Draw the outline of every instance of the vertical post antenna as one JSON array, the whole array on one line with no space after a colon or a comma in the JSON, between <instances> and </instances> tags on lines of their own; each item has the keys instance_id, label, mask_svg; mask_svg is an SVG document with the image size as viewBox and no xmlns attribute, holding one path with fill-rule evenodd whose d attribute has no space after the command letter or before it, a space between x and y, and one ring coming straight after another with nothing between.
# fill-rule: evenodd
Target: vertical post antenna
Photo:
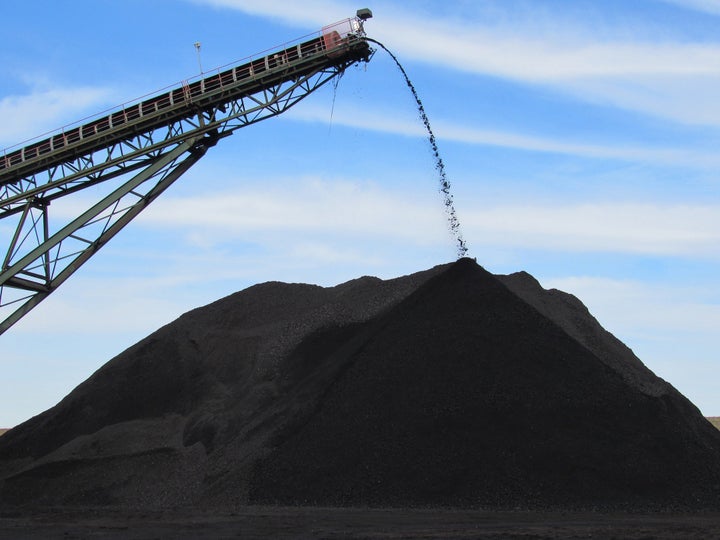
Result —
<instances>
[{"instance_id":1,"label":"vertical post antenna","mask_svg":"<svg viewBox=\"0 0 720 540\"><path fill-rule=\"evenodd\" d=\"M202 68L200 51L201 49L201 41L200 43L199 41L194 43L194 46L196 50L197 54L198 63L200 71L200 75L204 73Z\"/></svg>"}]
</instances>

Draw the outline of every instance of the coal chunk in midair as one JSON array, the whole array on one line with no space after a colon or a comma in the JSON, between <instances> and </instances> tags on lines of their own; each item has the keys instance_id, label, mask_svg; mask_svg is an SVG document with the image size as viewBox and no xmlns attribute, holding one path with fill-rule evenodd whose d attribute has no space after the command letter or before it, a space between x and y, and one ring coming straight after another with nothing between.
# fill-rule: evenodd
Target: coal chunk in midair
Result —
<instances>
[{"instance_id":1,"label":"coal chunk in midair","mask_svg":"<svg viewBox=\"0 0 720 540\"><path fill-rule=\"evenodd\" d=\"M385 50L393 60L402 74L407 85L410 90L417 105L419 115L428 133L428 138L436 165L435 167L439 175L439 189L443 196L443 200L448 221L448 227L456 243L457 253L457 259L466 256L468 249L462 233L460 224L455 207L450 182L447 177L444 163L439 151L436 138L431 126L423 104L413 84L404 68L398 59L386 46L379 42L369 38L365 39L376 44Z\"/></svg>"}]
</instances>

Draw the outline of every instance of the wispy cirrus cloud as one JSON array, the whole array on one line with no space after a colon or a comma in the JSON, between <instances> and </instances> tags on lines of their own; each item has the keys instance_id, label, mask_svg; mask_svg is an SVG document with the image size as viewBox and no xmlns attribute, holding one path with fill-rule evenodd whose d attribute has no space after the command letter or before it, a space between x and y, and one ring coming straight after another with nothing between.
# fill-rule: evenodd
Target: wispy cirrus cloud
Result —
<instances>
[{"instance_id":1,"label":"wispy cirrus cloud","mask_svg":"<svg viewBox=\"0 0 720 540\"><path fill-rule=\"evenodd\" d=\"M110 103L113 93L107 88L83 86L76 87L34 88L26 94L5 96L0 99L0 118L4 119L0 125L0 147L10 146L59 128L67 123L76 121L78 117L88 114Z\"/></svg>"},{"instance_id":2,"label":"wispy cirrus cloud","mask_svg":"<svg viewBox=\"0 0 720 540\"><path fill-rule=\"evenodd\" d=\"M602 203L501 205L463 212L463 226L469 238L483 238L489 244L520 249L544 249L559 252L617 253L718 259L715 254L720 254L720 218L717 214L718 208L714 205L653 204L632 202Z\"/></svg>"},{"instance_id":3,"label":"wispy cirrus cloud","mask_svg":"<svg viewBox=\"0 0 720 540\"><path fill-rule=\"evenodd\" d=\"M395 20L378 19L371 28L371 35L376 35L402 58L431 63L464 72L492 76L545 87L570 96L576 100L625 109L689 124L720 125L720 104L715 97L720 91L720 43L698 43L655 40L631 41L626 36L608 37L605 33L597 32L581 20L571 32L560 25L553 29L547 21L540 30L526 22L516 25L497 24L489 25L481 21L458 22L449 20L422 19L409 15Z\"/></svg>"},{"instance_id":4,"label":"wispy cirrus cloud","mask_svg":"<svg viewBox=\"0 0 720 540\"><path fill-rule=\"evenodd\" d=\"M720 103L715 97L720 91L720 43L671 41L660 39L632 40L625 31L614 36L612 26L603 27L595 20L568 21L560 17L555 21L544 12L533 13L533 4L526 4L521 18L500 17L496 19L472 18L458 19L424 14L419 10L388 5L366 24L369 35L384 43L402 59L428 63L468 73L487 75L550 88L571 95L574 99L622 108L690 124L720 125ZM249 14L277 19L292 25L318 28L339 18L351 16L355 11L348 3L323 0L304 2L296 6L275 0L192 0L214 6L239 10ZM677 0L676 3L711 12L719 11L718 2Z\"/></svg>"},{"instance_id":5,"label":"wispy cirrus cloud","mask_svg":"<svg viewBox=\"0 0 720 540\"><path fill-rule=\"evenodd\" d=\"M433 122L433 130L440 139L473 145L502 147L533 152L561 154L591 158L670 165L679 165L694 168L720 168L720 157L715 154L695 149L664 147L640 146L584 143L580 141L538 136L466 125L460 125L448 122ZM291 109L283 118L298 121L327 123L411 137L427 137L427 130L414 118L407 118L384 111L374 111L366 108L362 112L343 106L336 107L331 120L326 109L306 103L303 107Z\"/></svg>"},{"instance_id":6,"label":"wispy cirrus cloud","mask_svg":"<svg viewBox=\"0 0 720 540\"><path fill-rule=\"evenodd\" d=\"M313 240L367 243L368 248L386 243L419 246L443 245L449 241L443 226L444 217L432 195L414 198L403 192L351 181L325 181L308 179L301 182L294 180L276 180L274 189L247 188L240 190L184 198L171 197L139 219L147 227L170 227L191 232L193 238L203 235L219 243L241 236L272 245L279 237L287 244L307 244ZM462 225L467 237L475 239L474 250L479 243L521 249L543 249L559 252L611 253L699 258L717 258L720 253L720 208L711 204L681 204L626 202L535 204L528 203L489 205L466 199L461 210ZM239 178L237 185L248 185Z\"/></svg>"},{"instance_id":7,"label":"wispy cirrus cloud","mask_svg":"<svg viewBox=\"0 0 720 540\"><path fill-rule=\"evenodd\" d=\"M291 236L303 244L310 234L317 237L373 240L381 237L424 245L445 241L442 212L435 212L435 206L424 198L414 199L406 193L385 189L375 185L341 180L329 181L307 178L303 180L276 180L272 188L251 187L236 191L183 198L166 197L163 204L140 218L141 222L151 225L169 226L192 229L193 238L197 239L202 230L211 231L210 236L218 241L235 236L241 231L254 237Z\"/></svg>"},{"instance_id":8,"label":"wispy cirrus cloud","mask_svg":"<svg viewBox=\"0 0 720 540\"><path fill-rule=\"evenodd\" d=\"M716 0L660 0L663 2L676 5L684 8L703 12L716 15L720 15L720 1Z\"/></svg>"},{"instance_id":9,"label":"wispy cirrus cloud","mask_svg":"<svg viewBox=\"0 0 720 540\"><path fill-rule=\"evenodd\" d=\"M665 281L652 283L629 279L617 279L588 275L576 276L556 276L542 281L544 286L569 292L580 298L589 309L607 329L630 346L643 362L659 376L669 381L695 404L710 404L717 391L715 374L716 360L712 355L703 361L701 350L715 348L717 328L720 323L720 305L708 299L707 284L670 283ZM707 405L703 412L708 415L716 414L717 409Z\"/></svg>"},{"instance_id":10,"label":"wispy cirrus cloud","mask_svg":"<svg viewBox=\"0 0 720 540\"><path fill-rule=\"evenodd\" d=\"M691 43L635 42L624 39L611 40L606 36L600 37L589 27L582 29L583 21L577 21L579 28L569 30L559 23L557 27L550 27L546 21L535 27L526 21L535 18L529 13L520 21L497 22L478 20L462 20L419 15L416 9L405 11L390 6L367 23L368 34L401 53L402 57L441 64L465 71L491 74L524 80L549 82L590 77L607 77L631 75L719 75L720 68L717 60L720 44L712 46ZM293 25L307 25L315 28L355 14L348 3L329 0L316 0L294 5L275 0L192 0L198 3L234 9L253 15L274 18Z\"/></svg>"},{"instance_id":11,"label":"wispy cirrus cloud","mask_svg":"<svg viewBox=\"0 0 720 540\"><path fill-rule=\"evenodd\" d=\"M253 15L273 18L294 26L307 26L320 28L322 25L353 16L357 7L345 2L340 2L333 0L312 0L305 2L288 2L284 0L190 0L195 3L208 5L218 8L224 8L235 9Z\"/></svg>"},{"instance_id":12,"label":"wispy cirrus cloud","mask_svg":"<svg viewBox=\"0 0 720 540\"><path fill-rule=\"evenodd\" d=\"M670 287L665 282L649 283L636 280L593 276L578 276L556 277L544 281L543 286L570 292L587 302L593 305L598 315L608 320L612 320L639 335L654 333L659 329L669 332L681 330L684 332L714 334L720 322L720 305L708 301L707 292L702 286L694 286L687 284Z\"/></svg>"}]
</instances>

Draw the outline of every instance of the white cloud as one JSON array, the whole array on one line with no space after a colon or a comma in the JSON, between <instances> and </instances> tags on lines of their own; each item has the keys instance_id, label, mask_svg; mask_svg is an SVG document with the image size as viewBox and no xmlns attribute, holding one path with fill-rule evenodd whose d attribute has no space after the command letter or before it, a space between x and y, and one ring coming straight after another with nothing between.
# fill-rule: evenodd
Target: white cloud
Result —
<instances>
[{"instance_id":1,"label":"white cloud","mask_svg":"<svg viewBox=\"0 0 720 540\"><path fill-rule=\"evenodd\" d=\"M609 105L687 124L720 126L720 103L715 98L720 90L720 62L716 58L717 72L680 74L674 75L669 73L643 74L635 76L588 79L580 79L569 81L560 89L589 102ZM720 48L712 54L720 55Z\"/></svg>"},{"instance_id":2,"label":"white cloud","mask_svg":"<svg viewBox=\"0 0 720 540\"><path fill-rule=\"evenodd\" d=\"M0 99L0 118L4 119L0 125L0 145L15 145L26 139L39 137L41 133L45 133L60 128L63 124L76 121L78 116L94 110L108 104L111 93L108 89L92 87L71 88L35 89L30 93L23 95L6 96Z\"/></svg>"},{"instance_id":3,"label":"white cloud","mask_svg":"<svg viewBox=\"0 0 720 540\"><path fill-rule=\"evenodd\" d=\"M398 246L435 250L451 244L442 202L431 177L421 189L392 188L372 182L335 178L273 178L259 186L253 179L240 177L225 179L238 188L221 191L195 192L181 196L168 193L139 216L132 226L154 231L170 229L188 245L208 253L238 241L269 253L281 249L289 258L297 255L301 246L315 257L338 261L367 260L374 250L388 250ZM456 204L463 233L473 253L479 253L484 245L516 250L528 249L572 253L604 253L653 255L711 260L720 258L720 206L710 203L651 202L634 200L593 202L568 200L562 203L528 200L506 204L491 204L475 195L471 190ZM72 200L58 202L53 208L53 220L72 219L93 202L80 193Z\"/></svg>"},{"instance_id":4,"label":"white cloud","mask_svg":"<svg viewBox=\"0 0 720 540\"><path fill-rule=\"evenodd\" d=\"M716 15L720 15L720 0L660 0L672 4L688 9L695 10Z\"/></svg>"},{"instance_id":5,"label":"white cloud","mask_svg":"<svg viewBox=\"0 0 720 540\"><path fill-rule=\"evenodd\" d=\"M403 58L431 62L465 71L494 74L524 80L541 81L625 75L690 74L702 75L718 73L717 52L720 47L701 44L613 42L593 38L593 28L569 29L563 26L549 27L547 23L532 23L533 16L529 13L523 18L497 22L482 20L447 18L419 14L420 10L402 10L386 7L376 12L376 17L367 22L368 36L384 43ZM318 29L327 24L355 14L349 4L328 0L319 0L293 4L278 0L193 0L198 3L234 9L253 15L274 18L293 25L308 25Z\"/></svg>"},{"instance_id":6,"label":"white cloud","mask_svg":"<svg viewBox=\"0 0 720 540\"><path fill-rule=\"evenodd\" d=\"M593 276L567 276L540 280L544 287L561 289L578 297L605 328L627 344L650 369L677 388L708 415L718 415L720 403L717 398L717 384L714 374L717 364L717 329L720 324L720 303L711 301L713 285L697 283L693 285L664 282L646 282L630 279L615 279Z\"/></svg>"},{"instance_id":7,"label":"white cloud","mask_svg":"<svg viewBox=\"0 0 720 540\"><path fill-rule=\"evenodd\" d=\"M596 21L569 21L559 17L554 21L545 14L523 13L521 17L492 20L467 18L463 20L418 15L419 10L403 11L386 6L367 24L368 35L387 45L402 60L414 60L466 72L494 76L547 87L571 95L576 99L633 110L686 123L720 125L720 102L715 98L720 92L720 43L691 43L653 40L631 41L627 29L613 37L611 27L604 27ZM278 18L289 24L311 25L316 28L354 13L348 4L329 1L311 1L289 6L286 2L246 0L194 0L203 3L235 9L254 15ZM717 2L683 2L708 11L715 11Z\"/></svg>"},{"instance_id":8,"label":"white cloud","mask_svg":"<svg viewBox=\"0 0 720 540\"><path fill-rule=\"evenodd\" d=\"M401 251L404 258L413 258L416 252L437 252L451 246L441 209L430 200L419 199L371 185L347 182L333 183L308 180L294 184L286 181L273 190L248 189L203 196L167 197L139 217L133 232L144 237L169 228L177 238L196 243L191 250L181 242L165 245L156 255L141 247L107 248L99 267L95 261L95 278L76 278L34 312L26 322L28 331L67 332L78 330L103 334L116 327L124 332L156 327L187 309L218 297L216 289L205 293L197 288L208 282L208 268L212 268L212 282L228 281L234 289L260 280L275 279L332 284L355 276L359 268L375 274ZM707 257L720 254L720 208L709 206L626 204L464 206L460 219L473 253L482 253L486 261L497 247L514 251L531 250ZM639 283L598 278L574 277L550 279L542 284L575 293L607 321L624 328L632 326L638 331L665 328L714 330L720 322L720 307L700 304L707 291L696 291L692 296L651 289ZM132 276L132 266L118 279L113 260L135 261L142 266L143 275ZM253 242L259 249L234 252L232 242ZM619 299L645 307L634 312L619 308ZM674 304L672 313L658 305L654 301ZM327 277L317 268L332 268L336 275ZM346 274L336 274L346 264Z\"/></svg>"},{"instance_id":9,"label":"white cloud","mask_svg":"<svg viewBox=\"0 0 720 540\"><path fill-rule=\"evenodd\" d=\"M353 16L357 8L353 8L350 4L329 0L311 0L303 2L289 2L285 0L192 0L197 3L209 5L219 8L227 8L239 10L249 14L274 18L282 21L287 24L295 26L308 26L319 29L323 25L344 19Z\"/></svg>"},{"instance_id":10,"label":"white cloud","mask_svg":"<svg viewBox=\"0 0 720 540\"><path fill-rule=\"evenodd\" d=\"M483 244L532 249L543 249L568 252L624 253L717 258L720 253L720 208L710 205L668 205L625 203L604 204L498 206L487 208L463 209L461 219L467 239L481 239Z\"/></svg>"},{"instance_id":11,"label":"white cloud","mask_svg":"<svg viewBox=\"0 0 720 540\"><path fill-rule=\"evenodd\" d=\"M637 337L653 335L661 341L666 331L670 336L680 333L695 334L715 334L720 324L720 304L708 302L708 292L706 288L659 283L655 284L630 279L622 280L591 276L568 276L542 280L544 287L557 289L572 293L583 301L600 320L610 321L626 335Z\"/></svg>"},{"instance_id":12,"label":"white cloud","mask_svg":"<svg viewBox=\"0 0 720 540\"><path fill-rule=\"evenodd\" d=\"M379 254L368 254L358 247L352 246L343 246L338 248L323 242L315 241L302 241L291 246L288 256L293 260L312 260L314 265L321 264L329 264L348 263L362 266L368 264L375 265L379 265L383 262Z\"/></svg>"},{"instance_id":13,"label":"white cloud","mask_svg":"<svg viewBox=\"0 0 720 540\"><path fill-rule=\"evenodd\" d=\"M138 219L145 224L190 228L196 242L201 238L222 242L229 236L240 234L256 236L278 234L302 237L311 232L327 237L384 238L413 242L421 246L446 241L441 224L443 218L438 195L436 206L426 200L418 199L405 193L387 191L374 185L340 181L329 182L311 179L295 181L276 181L273 188L246 187L240 191L199 195L190 198L166 197L161 205L157 205ZM238 185L248 186L249 182L237 181Z\"/></svg>"},{"instance_id":14,"label":"white cloud","mask_svg":"<svg viewBox=\"0 0 720 540\"><path fill-rule=\"evenodd\" d=\"M464 126L441 121L433 123L433 131L440 140L454 141L467 144L493 146L538 152L564 154L585 157L660 164L715 168L720 167L720 156L693 150L666 147L618 146L572 142L544 137L538 137L509 132ZM342 107L336 107L332 120L333 124L412 137L428 137L425 129L416 118L406 118L394 113L365 109L361 112ZM306 103L303 107L295 108L285 113L284 119L324 123L330 121L326 109Z\"/></svg>"},{"instance_id":15,"label":"white cloud","mask_svg":"<svg viewBox=\"0 0 720 540\"><path fill-rule=\"evenodd\" d=\"M509 20L498 24L491 21L450 19L418 15L419 10L401 11L390 7L376 12L376 17L367 22L368 36L384 43L405 58L431 62L465 71L487 73L530 81L547 81L593 77L652 75L720 75L718 56L720 45L616 41L593 39L593 28L569 29L562 26L548 27L543 23L532 26L530 14L520 20ZM355 15L349 4L328 0L319 0L293 4L277 0L194 0L199 3L239 10L252 15L276 18L291 24L306 24L320 29L323 25Z\"/></svg>"},{"instance_id":16,"label":"white cloud","mask_svg":"<svg viewBox=\"0 0 720 540\"><path fill-rule=\"evenodd\" d=\"M419 196L362 183L309 180L303 182L275 181L273 189L246 188L236 191L183 198L168 196L163 203L150 210L139 219L147 226L176 228L190 231L194 239L204 238L208 245L225 242L230 238L244 237L271 243L278 238L287 243L302 245L311 237L319 241L353 241L363 250L362 243L392 244L399 242L414 246L436 246L449 243L439 196L431 191ZM496 245L518 249L544 249L561 252L629 253L687 257L714 258L720 254L720 208L714 205L651 204L630 202L556 205L539 203L535 204L488 206L465 197L459 215L464 234L473 250L481 246ZM237 184L247 186L248 182L238 180ZM333 256L349 257L347 253Z\"/></svg>"},{"instance_id":17,"label":"white cloud","mask_svg":"<svg viewBox=\"0 0 720 540\"><path fill-rule=\"evenodd\" d=\"M672 43L593 40L591 32L583 38L559 28L556 34L536 36L531 27L498 27L478 26L474 22L460 26L454 21L421 19L411 16L403 18L405 24L398 24L399 20L378 18L368 34L400 53L401 57L429 61L464 71L491 74L520 80L549 83L588 78L631 77L658 75L686 76L693 75L719 75L717 55L720 45L684 43Z\"/></svg>"},{"instance_id":18,"label":"white cloud","mask_svg":"<svg viewBox=\"0 0 720 540\"><path fill-rule=\"evenodd\" d=\"M538 84L571 95L576 99L633 110L682 122L720 125L720 105L715 97L720 91L720 44L661 42L633 42L624 37L611 41L588 28L584 34L558 26L553 33L543 30L540 34L528 23L492 27L475 20L461 25L455 21L419 19L411 16L388 19L379 17L369 29L369 34L387 45L400 58L432 63L462 71L505 78L532 84Z\"/></svg>"}]
</instances>

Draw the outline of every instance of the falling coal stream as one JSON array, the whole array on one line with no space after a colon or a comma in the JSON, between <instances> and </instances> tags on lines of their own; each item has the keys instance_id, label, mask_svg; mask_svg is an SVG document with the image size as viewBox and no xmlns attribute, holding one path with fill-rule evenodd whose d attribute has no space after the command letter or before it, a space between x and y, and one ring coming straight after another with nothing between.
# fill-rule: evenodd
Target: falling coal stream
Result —
<instances>
[{"instance_id":1,"label":"falling coal stream","mask_svg":"<svg viewBox=\"0 0 720 540\"><path fill-rule=\"evenodd\" d=\"M435 136L433 132L422 102L419 97L415 88L403 67L395 55L386 47L381 43L373 39L365 37L366 40L376 44L386 51L394 61L404 77L407 85L416 101L420 117L427 130L429 136L429 140L436 163L435 167L439 174L440 186L440 191L443 195L445 208L448 219L448 226L452 235L454 236L457 246L457 253L458 259L464 257L468 250L462 234L460 225L454 205L453 197L451 191L451 185L447 177L443 160L440 155Z\"/></svg>"}]
</instances>

